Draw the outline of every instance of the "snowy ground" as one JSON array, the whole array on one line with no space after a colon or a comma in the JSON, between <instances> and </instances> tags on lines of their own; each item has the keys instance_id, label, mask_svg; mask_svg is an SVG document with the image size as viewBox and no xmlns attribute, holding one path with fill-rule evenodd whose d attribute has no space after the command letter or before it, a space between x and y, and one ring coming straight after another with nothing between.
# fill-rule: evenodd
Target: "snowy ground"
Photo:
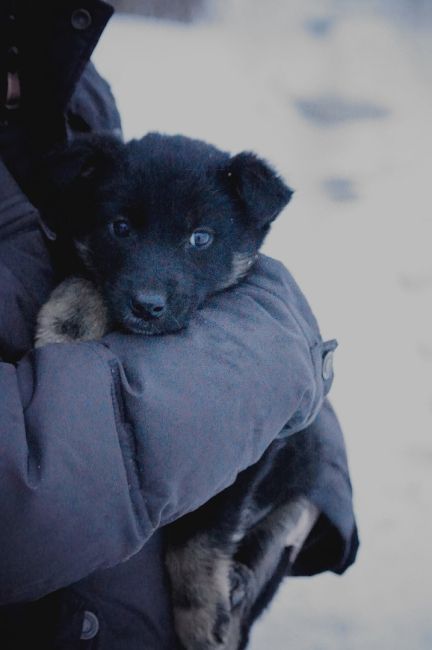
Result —
<instances>
[{"instance_id":1,"label":"snowy ground","mask_svg":"<svg viewBox=\"0 0 432 650\"><path fill-rule=\"evenodd\" d=\"M183 133L208 140L227 150L255 149L274 163L297 190L294 201L274 227L265 250L284 261L299 281L320 321L324 338L337 337L336 376L332 397L346 432L362 546L357 564L342 578L326 575L312 579L287 581L272 607L255 629L251 650L430 650L432 646L432 571L430 562L432 482L432 223L430 207L432 134L432 12L428 3L411 0L377 1L329 0L219 0L220 15L191 26L117 17L110 25L95 55L96 64L111 82L121 108L126 136L140 135L149 130Z\"/></svg>"}]
</instances>

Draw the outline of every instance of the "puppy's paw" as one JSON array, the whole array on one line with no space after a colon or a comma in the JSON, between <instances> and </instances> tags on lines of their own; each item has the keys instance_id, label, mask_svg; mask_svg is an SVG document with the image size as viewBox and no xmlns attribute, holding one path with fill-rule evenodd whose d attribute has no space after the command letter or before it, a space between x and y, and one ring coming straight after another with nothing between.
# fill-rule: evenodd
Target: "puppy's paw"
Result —
<instances>
[{"instance_id":1,"label":"puppy's paw","mask_svg":"<svg viewBox=\"0 0 432 650\"><path fill-rule=\"evenodd\" d=\"M231 558L213 546L206 535L202 535L188 541L184 546L169 550L167 554L167 566L172 588L174 619L177 634L185 650L222 650L229 631L231 616Z\"/></svg>"},{"instance_id":2,"label":"puppy's paw","mask_svg":"<svg viewBox=\"0 0 432 650\"><path fill-rule=\"evenodd\" d=\"M35 341L35 347L41 347L49 343L61 343L100 338L108 329L108 319L106 307L100 294L91 282L83 278L71 277L64 281L54 290L49 299L41 309L37 318L37 327Z\"/></svg>"},{"instance_id":3,"label":"puppy's paw","mask_svg":"<svg viewBox=\"0 0 432 650\"><path fill-rule=\"evenodd\" d=\"M231 618L229 607L229 603L216 602L205 607L196 606L186 607L174 606L174 616L176 632L181 642L183 650L224 650L229 631Z\"/></svg>"}]
</instances>

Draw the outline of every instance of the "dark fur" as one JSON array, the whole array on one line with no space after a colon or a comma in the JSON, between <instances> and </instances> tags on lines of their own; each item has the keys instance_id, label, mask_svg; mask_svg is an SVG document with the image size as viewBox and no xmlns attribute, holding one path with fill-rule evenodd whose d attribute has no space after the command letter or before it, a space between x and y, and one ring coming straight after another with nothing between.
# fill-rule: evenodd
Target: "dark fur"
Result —
<instances>
[{"instance_id":1,"label":"dark fur","mask_svg":"<svg viewBox=\"0 0 432 650\"><path fill-rule=\"evenodd\" d=\"M233 157L205 143L179 136L149 135L126 144L107 136L90 136L51 156L42 175L50 181L39 185L39 200L50 227L56 232L65 274L75 274L93 283L107 307L110 326L145 334L162 334L184 327L207 297L238 282L250 269L272 221L290 200L291 191L268 164L248 152ZM270 600L289 565L286 536L296 524L295 512L302 507L295 490L288 493L284 480L287 465L296 457L305 465L313 455L304 451L311 442L305 437L276 441L257 464L242 473L234 484L198 510L168 527L167 565L171 581L176 628L186 650L236 650L246 644L251 623ZM46 319L44 327L62 330L71 338L84 338L78 315L65 309L66 289L61 300L52 299L53 317ZM191 233L202 228L214 235L213 244L202 250L192 247ZM135 302L144 297L144 305L164 305L163 314L139 316ZM115 234L112 224L120 218L127 221L131 233L123 238ZM54 313L62 300L60 314L68 313L66 324ZM78 285L74 282L75 300Z\"/></svg>"},{"instance_id":2,"label":"dark fur","mask_svg":"<svg viewBox=\"0 0 432 650\"><path fill-rule=\"evenodd\" d=\"M292 193L271 170L252 153L244 153L234 157L202 142L178 136L171 137L150 134L140 140L125 145L113 138L95 136L78 141L62 154L51 159L50 188L40 196L49 224L62 241L62 263L66 262L67 272L85 273L98 287L105 299L115 326L139 333L164 333L185 326L193 313L209 295L235 283L248 269L235 270L236 259L253 260L273 220L289 200ZM131 299L144 289L147 295L162 297L168 305L164 317L145 322L135 317L130 307ZM201 226L214 232L214 243L206 251L194 250L189 243L190 234ZM127 219L131 226L131 236L121 239L113 237L108 225L120 217ZM81 253L81 263L77 262L76 245Z\"/></svg>"}]
</instances>

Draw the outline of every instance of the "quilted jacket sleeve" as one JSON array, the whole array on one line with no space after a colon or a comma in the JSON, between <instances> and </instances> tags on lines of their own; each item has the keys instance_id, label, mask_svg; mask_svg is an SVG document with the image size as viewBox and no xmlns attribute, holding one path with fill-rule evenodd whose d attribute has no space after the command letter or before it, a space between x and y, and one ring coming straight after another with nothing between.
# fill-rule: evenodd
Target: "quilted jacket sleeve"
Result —
<instances>
[{"instance_id":1,"label":"quilted jacket sleeve","mask_svg":"<svg viewBox=\"0 0 432 650\"><path fill-rule=\"evenodd\" d=\"M314 418L331 381L322 379L323 347L315 321L289 273L278 263L263 257L248 280L235 290L214 297L185 332L164 337L147 337L113 334L98 342L49 346L26 354L18 363L0 362L0 603L34 598L76 581L95 570L116 564L138 551L155 529L198 506L233 481L240 470L256 461L284 426L289 433L302 429ZM0 298L23 297L21 280L12 273L0 281Z\"/></svg>"}]
</instances>

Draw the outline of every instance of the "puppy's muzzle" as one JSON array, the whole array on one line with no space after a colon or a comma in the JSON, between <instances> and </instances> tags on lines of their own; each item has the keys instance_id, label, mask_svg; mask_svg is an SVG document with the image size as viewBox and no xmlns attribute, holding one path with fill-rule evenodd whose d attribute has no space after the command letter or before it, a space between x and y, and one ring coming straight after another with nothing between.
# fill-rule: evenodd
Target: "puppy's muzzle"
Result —
<instances>
[{"instance_id":1,"label":"puppy's muzzle","mask_svg":"<svg viewBox=\"0 0 432 650\"><path fill-rule=\"evenodd\" d=\"M164 297L158 294L148 294L144 292L138 292L131 298L131 308L133 315L145 321L149 321L159 319L165 314L167 305Z\"/></svg>"}]
</instances>

